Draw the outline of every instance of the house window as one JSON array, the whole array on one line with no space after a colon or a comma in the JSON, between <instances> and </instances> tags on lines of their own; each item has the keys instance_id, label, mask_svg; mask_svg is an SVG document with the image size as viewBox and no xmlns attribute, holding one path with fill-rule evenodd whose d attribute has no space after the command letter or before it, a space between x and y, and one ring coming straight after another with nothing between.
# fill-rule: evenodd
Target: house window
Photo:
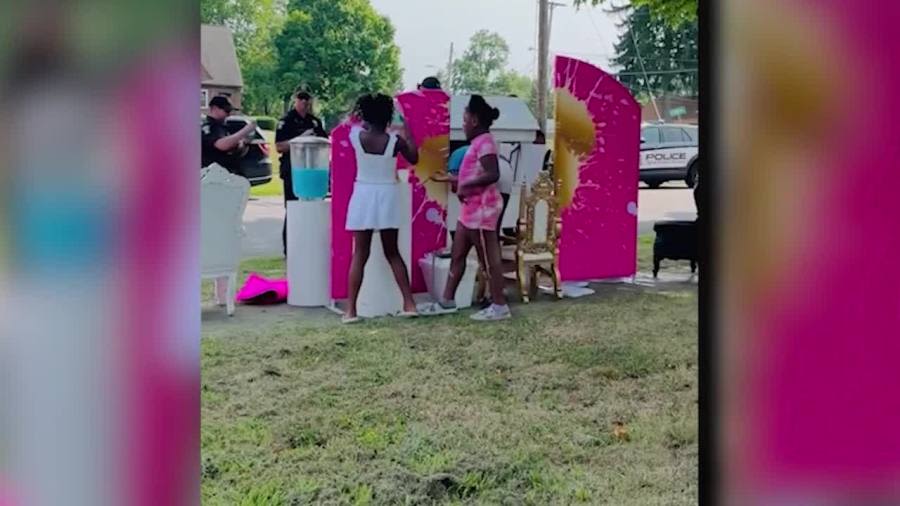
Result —
<instances>
[{"instance_id":1,"label":"house window","mask_svg":"<svg viewBox=\"0 0 900 506\"><path fill-rule=\"evenodd\" d=\"M204 108L208 108L209 102L208 90L203 89L205 90L201 90L201 107Z\"/></svg>"}]
</instances>

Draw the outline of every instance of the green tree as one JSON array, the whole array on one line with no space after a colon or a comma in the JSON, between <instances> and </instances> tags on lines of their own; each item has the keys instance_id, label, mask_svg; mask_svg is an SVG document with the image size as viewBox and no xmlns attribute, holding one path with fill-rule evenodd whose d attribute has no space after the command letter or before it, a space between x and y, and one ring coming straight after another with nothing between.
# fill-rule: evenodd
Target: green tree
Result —
<instances>
[{"instance_id":1,"label":"green tree","mask_svg":"<svg viewBox=\"0 0 900 506\"><path fill-rule=\"evenodd\" d=\"M491 87L491 91L497 94L511 95L515 95L528 101L533 93L533 80L527 76L511 70L506 70L496 78Z\"/></svg>"},{"instance_id":2,"label":"green tree","mask_svg":"<svg viewBox=\"0 0 900 506\"><path fill-rule=\"evenodd\" d=\"M468 47L461 57L454 62L452 71L451 90L456 93L477 93L487 95L515 95L531 103L533 102L534 86L531 78L508 68L509 48L505 40L498 34L482 30L472 35ZM447 80L445 75L440 75L442 82Z\"/></svg>"},{"instance_id":3,"label":"green tree","mask_svg":"<svg viewBox=\"0 0 900 506\"><path fill-rule=\"evenodd\" d=\"M506 69L509 55L509 47L505 40L498 34L481 29L470 38L469 45L461 57L453 63L452 89L456 92L465 93L488 93L501 78Z\"/></svg>"},{"instance_id":4,"label":"green tree","mask_svg":"<svg viewBox=\"0 0 900 506\"><path fill-rule=\"evenodd\" d=\"M242 107L247 113L268 115L281 113L281 93L275 85L277 64L273 44L273 39L283 25L286 13L286 0L201 0L201 22L208 24L223 25L229 27L233 33L237 55L240 65L244 82Z\"/></svg>"},{"instance_id":5,"label":"green tree","mask_svg":"<svg viewBox=\"0 0 900 506\"><path fill-rule=\"evenodd\" d=\"M634 9L647 8L652 16L661 20L675 27L679 26L686 23L695 22L697 19L697 0L631 0L630 5ZM609 6L614 10L626 9L630 6L621 3L617 3L613 0L574 0L574 4L577 8L583 5L605 5Z\"/></svg>"},{"instance_id":6,"label":"green tree","mask_svg":"<svg viewBox=\"0 0 900 506\"><path fill-rule=\"evenodd\" d=\"M236 48L240 49L253 35L255 31L253 20L256 9L256 0L201 0L200 5L201 22L205 24L222 25L229 27L233 34Z\"/></svg>"},{"instance_id":7,"label":"green tree","mask_svg":"<svg viewBox=\"0 0 900 506\"><path fill-rule=\"evenodd\" d=\"M698 28L696 20L676 28L667 22L650 14L649 7L645 6L629 11L622 27L623 31L620 39L615 47L616 55L612 62L622 68L618 76L619 80L630 89L635 96L645 95L648 91L656 95L663 94L685 95L694 97L698 95Z\"/></svg>"},{"instance_id":8,"label":"green tree","mask_svg":"<svg viewBox=\"0 0 900 506\"><path fill-rule=\"evenodd\" d=\"M375 11L368 0L292 0L289 5L287 18L281 31L275 38L277 85L284 103L288 104L292 91L301 86L316 97L319 111L327 125L333 125L340 116L349 111L357 98L363 93L376 92L393 93L400 88L401 72L399 61L399 49L394 42L394 29L389 20Z\"/></svg>"}]
</instances>

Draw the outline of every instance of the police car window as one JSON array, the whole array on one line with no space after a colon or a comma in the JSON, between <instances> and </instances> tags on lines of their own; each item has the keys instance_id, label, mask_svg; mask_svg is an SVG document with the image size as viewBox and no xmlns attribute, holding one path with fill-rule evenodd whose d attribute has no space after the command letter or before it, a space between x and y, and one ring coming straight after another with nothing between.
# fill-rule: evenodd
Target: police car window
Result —
<instances>
[{"instance_id":1,"label":"police car window","mask_svg":"<svg viewBox=\"0 0 900 506\"><path fill-rule=\"evenodd\" d=\"M683 131L686 141L695 143L698 142L697 135L697 129L685 128L684 127Z\"/></svg>"},{"instance_id":2,"label":"police car window","mask_svg":"<svg viewBox=\"0 0 900 506\"><path fill-rule=\"evenodd\" d=\"M236 133L247 124L242 120L230 120L225 122L226 128L230 134ZM259 135L258 131L254 131L250 137L254 140L259 140L264 138L260 135Z\"/></svg>"},{"instance_id":3,"label":"police car window","mask_svg":"<svg viewBox=\"0 0 900 506\"><path fill-rule=\"evenodd\" d=\"M682 130L679 128L667 127L669 128L662 128L663 142L672 143L678 143L685 142Z\"/></svg>"},{"instance_id":4,"label":"police car window","mask_svg":"<svg viewBox=\"0 0 900 506\"><path fill-rule=\"evenodd\" d=\"M642 137L646 143L660 143L659 128L646 128L642 130Z\"/></svg>"}]
</instances>

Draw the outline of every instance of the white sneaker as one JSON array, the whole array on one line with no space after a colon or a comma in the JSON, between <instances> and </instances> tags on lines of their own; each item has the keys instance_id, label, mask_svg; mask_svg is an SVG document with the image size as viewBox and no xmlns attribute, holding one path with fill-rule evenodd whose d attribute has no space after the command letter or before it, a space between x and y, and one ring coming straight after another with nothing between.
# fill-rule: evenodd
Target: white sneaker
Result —
<instances>
[{"instance_id":1,"label":"white sneaker","mask_svg":"<svg viewBox=\"0 0 900 506\"><path fill-rule=\"evenodd\" d=\"M449 305L446 306L438 302L431 302L429 303L421 304L417 306L417 313L421 316L430 316L448 314L456 313L458 309L455 304Z\"/></svg>"},{"instance_id":2,"label":"white sneaker","mask_svg":"<svg viewBox=\"0 0 900 506\"><path fill-rule=\"evenodd\" d=\"M470 319L477 321L497 321L509 319L511 318L511 313L508 305L498 306L500 305L493 304L488 307L470 316Z\"/></svg>"}]
</instances>

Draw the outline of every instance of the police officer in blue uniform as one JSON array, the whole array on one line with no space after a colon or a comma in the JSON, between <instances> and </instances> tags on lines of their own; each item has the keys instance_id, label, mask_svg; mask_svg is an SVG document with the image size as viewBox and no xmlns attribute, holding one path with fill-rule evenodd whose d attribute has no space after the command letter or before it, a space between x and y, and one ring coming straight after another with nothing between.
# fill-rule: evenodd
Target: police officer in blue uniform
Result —
<instances>
[{"instance_id":1,"label":"police officer in blue uniform","mask_svg":"<svg viewBox=\"0 0 900 506\"><path fill-rule=\"evenodd\" d=\"M304 91L300 91L295 94L294 107L282 118L278 124L276 132L276 150L281 153L280 166L280 176L284 184L285 208L288 201L298 200L293 191L290 158L290 140L302 135L311 135L324 138L328 137L321 120L312 114L313 99L311 95ZM286 217L283 229L283 246L285 255L287 254L286 247Z\"/></svg>"}]
</instances>

